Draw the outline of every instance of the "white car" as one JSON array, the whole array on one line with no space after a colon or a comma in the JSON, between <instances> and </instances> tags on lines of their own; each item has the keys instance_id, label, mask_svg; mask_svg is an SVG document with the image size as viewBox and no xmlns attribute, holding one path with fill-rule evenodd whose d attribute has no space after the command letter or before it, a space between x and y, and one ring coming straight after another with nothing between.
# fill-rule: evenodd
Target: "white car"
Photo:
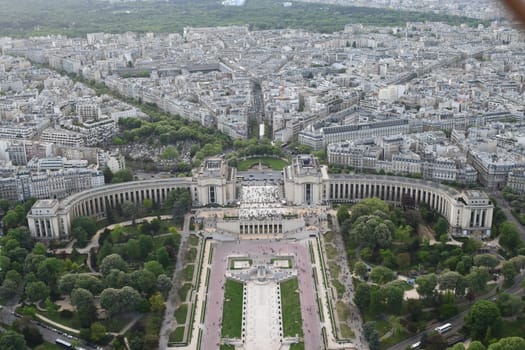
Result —
<instances>
[{"instance_id":1,"label":"white car","mask_svg":"<svg viewBox=\"0 0 525 350\"><path fill-rule=\"evenodd\" d=\"M419 341L415 343L410 346L410 349L419 349L421 345L421 342Z\"/></svg>"}]
</instances>

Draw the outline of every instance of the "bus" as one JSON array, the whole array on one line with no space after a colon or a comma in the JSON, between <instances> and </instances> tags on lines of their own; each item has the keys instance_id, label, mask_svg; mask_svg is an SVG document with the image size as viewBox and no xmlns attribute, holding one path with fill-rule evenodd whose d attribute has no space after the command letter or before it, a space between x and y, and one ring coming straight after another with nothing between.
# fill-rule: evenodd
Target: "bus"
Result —
<instances>
[{"instance_id":1,"label":"bus","mask_svg":"<svg viewBox=\"0 0 525 350\"><path fill-rule=\"evenodd\" d=\"M452 329L452 325L450 323L446 323L446 324L436 327L435 330L436 331L441 334L446 332Z\"/></svg>"},{"instance_id":2,"label":"bus","mask_svg":"<svg viewBox=\"0 0 525 350\"><path fill-rule=\"evenodd\" d=\"M64 340L57 338L55 341L56 344L68 349L73 349L72 344Z\"/></svg>"}]
</instances>

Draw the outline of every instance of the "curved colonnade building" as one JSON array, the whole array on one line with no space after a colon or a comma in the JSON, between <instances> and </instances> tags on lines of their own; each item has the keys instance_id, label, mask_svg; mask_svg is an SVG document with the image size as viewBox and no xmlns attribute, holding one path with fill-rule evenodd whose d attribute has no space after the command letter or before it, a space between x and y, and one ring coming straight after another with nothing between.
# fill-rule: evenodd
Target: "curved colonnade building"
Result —
<instances>
[{"instance_id":1,"label":"curved colonnade building","mask_svg":"<svg viewBox=\"0 0 525 350\"><path fill-rule=\"evenodd\" d=\"M414 206L425 203L448 220L451 234L455 236L470 236L485 237L490 235L494 207L485 193L480 191L461 191L433 182L401 177L354 174L328 174L326 167L319 165L317 159L309 155L299 155L294 158L292 164L283 170L283 182L284 198L288 206L316 206L334 203L355 202L364 198L377 197L394 204ZM146 198L161 206L168 197L169 192L177 188L187 188L190 192L194 206L225 205L237 203L243 179L237 176L236 169L228 167L223 159L207 159L200 168L195 170L192 177L145 180L105 186L77 193L62 200L51 199L36 201L28 216L29 227L33 237L45 240L69 238L72 219L78 216L90 216L98 220L106 219L109 208L115 209L125 201L129 201L140 207Z\"/></svg>"}]
</instances>

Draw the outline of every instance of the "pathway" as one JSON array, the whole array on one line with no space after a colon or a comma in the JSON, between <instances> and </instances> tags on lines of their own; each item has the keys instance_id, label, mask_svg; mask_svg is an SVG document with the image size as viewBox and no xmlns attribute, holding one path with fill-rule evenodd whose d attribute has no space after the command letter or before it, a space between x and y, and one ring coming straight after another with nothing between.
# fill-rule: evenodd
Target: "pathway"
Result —
<instances>
[{"instance_id":1,"label":"pathway","mask_svg":"<svg viewBox=\"0 0 525 350\"><path fill-rule=\"evenodd\" d=\"M126 221L109 225L98 230L85 247L81 248L77 248L77 252L81 254L87 254L86 263L90 271L97 273L97 271L92 267L91 262L91 248L99 248L99 240L100 234L104 232L106 229L111 230L117 225L122 226L128 226L133 224L132 220ZM70 255L73 251L73 245L77 240L73 240L64 248L56 249L52 251L55 254L62 254L64 253ZM135 220L136 224L146 221L150 222L152 220L158 218L158 216L151 216L140 218ZM172 215L162 215L159 220L167 220L172 218Z\"/></svg>"},{"instance_id":2,"label":"pathway","mask_svg":"<svg viewBox=\"0 0 525 350\"><path fill-rule=\"evenodd\" d=\"M346 320L347 324L349 323L351 328L354 333L353 346L360 350L368 349L368 346L363 336L362 324L363 324L359 310L353 301L353 295L354 289L353 285L352 274L349 269L345 247L339 228L339 225L337 221L337 213L334 209L328 212L331 216L332 224L332 230L334 233L334 240L332 245L336 248L338 255L331 261L334 261L342 268L339 276L338 281L342 283L345 288L345 293L337 298L341 300L344 304L348 305L350 309L349 319ZM345 320L340 320L336 308L335 302L333 302L334 311L333 309L335 319L344 322ZM326 265L327 273L330 276L330 272L327 263ZM329 262L328 261L326 254L324 254L325 263ZM320 237L320 238L324 244L324 236ZM328 281L330 284L330 277L329 277ZM323 281L320 279L319 284ZM336 298L332 298L332 300L336 300Z\"/></svg>"},{"instance_id":3,"label":"pathway","mask_svg":"<svg viewBox=\"0 0 525 350\"><path fill-rule=\"evenodd\" d=\"M80 331L76 329L72 328L56 322L40 314L36 313L36 317L47 323L52 325L56 327L67 331L71 333L78 334L80 333Z\"/></svg>"},{"instance_id":4,"label":"pathway","mask_svg":"<svg viewBox=\"0 0 525 350\"><path fill-rule=\"evenodd\" d=\"M160 332L159 349L163 350L168 347L169 335L174 329L174 311L176 310L179 300L176 276L184 269L184 263L183 259L186 245L190 232L189 231L189 223L191 218L191 214L186 214L184 220L183 228L181 234L181 239L177 256L177 262L172 277L172 286L165 303L166 307L163 321Z\"/></svg>"}]
</instances>

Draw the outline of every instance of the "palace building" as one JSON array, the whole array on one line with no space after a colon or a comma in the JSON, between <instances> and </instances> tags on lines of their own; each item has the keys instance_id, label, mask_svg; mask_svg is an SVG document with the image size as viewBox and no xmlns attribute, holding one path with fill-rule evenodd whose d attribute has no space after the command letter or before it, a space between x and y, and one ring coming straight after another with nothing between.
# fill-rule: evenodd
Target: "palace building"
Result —
<instances>
[{"instance_id":1,"label":"palace building","mask_svg":"<svg viewBox=\"0 0 525 350\"><path fill-rule=\"evenodd\" d=\"M321 207L337 203L350 203L371 197L377 197L395 205L409 206L428 205L449 221L451 235L456 236L473 236L483 238L490 235L494 207L485 193L480 191L459 191L447 186L434 182L401 177L358 174L329 174L325 165L320 165L317 159L310 155L296 155L289 166L282 171L282 177L278 182L262 177L257 181L238 176L235 168L229 167L223 158L211 158L204 161L202 166L194 171L192 177L144 180L104 186L80 192L60 200L40 200L35 203L27 216L31 233L38 240L70 239L72 218L79 216L89 216L99 221L107 218L108 209L114 210L125 201L133 202L139 209L146 198L161 207L171 191L177 188L187 188L190 192L194 207L234 207L235 215L221 221L216 227L240 237L283 238L290 232L296 232L305 226L305 219L293 213L293 209Z\"/></svg>"}]
</instances>

